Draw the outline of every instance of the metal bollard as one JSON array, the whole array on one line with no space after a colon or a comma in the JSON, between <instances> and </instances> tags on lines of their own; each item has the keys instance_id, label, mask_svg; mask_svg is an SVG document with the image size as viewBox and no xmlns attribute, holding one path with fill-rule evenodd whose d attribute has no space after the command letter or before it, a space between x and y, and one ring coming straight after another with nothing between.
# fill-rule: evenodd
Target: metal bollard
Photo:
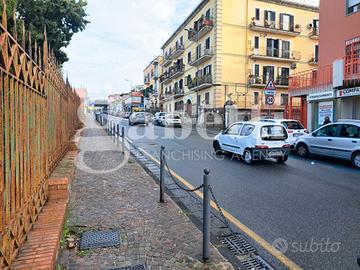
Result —
<instances>
[{"instance_id":1,"label":"metal bollard","mask_svg":"<svg viewBox=\"0 0 360 270\"><path fill-rule=\"evenodd\" d=\"M203 261L208 261L209 259L210 234L210 192L209 188L210 184L210 170L205 168L204 173L203 182L204 188L203 186L204 191L203 202Z\"/></svg>"},{"instance_id":2,"label":"metal bollard","mask_svg":"<svg viewBox=\"0 0 360 270\"><path fill-rule=\"evenodd\" d=\"M164 160L165 156L164 157L165 146L161 146L160 155L160 203L164 203L164 190L165 182L164 184L165 168L165 164Z\"/></svg>"},{"instance_id":3,"label":"metal bollard","mask_svg":"<svg viewBox=\"0 0 360 270\"><path fill-rule=\"evenodd\" d=\"M121 134L122 138L122 154L126 153L125 152L125 131L124 127L121 128L122 132Z\"/></svg>"}]
</instances>

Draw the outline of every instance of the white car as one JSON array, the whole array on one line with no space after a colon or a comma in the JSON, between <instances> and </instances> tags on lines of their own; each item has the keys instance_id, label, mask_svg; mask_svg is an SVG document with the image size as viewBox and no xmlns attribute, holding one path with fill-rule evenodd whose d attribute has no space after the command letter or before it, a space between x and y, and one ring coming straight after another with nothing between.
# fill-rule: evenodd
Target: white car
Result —
<instances>
[{"instance_id":1,"label":"white car","mask_svg":"<svg viewBox=\"0 0 360 270\"><path fill-rule=\"evenodd\" d=\"M290 146L294 146L296 141L299 137L303 136L309 133L309 131L304 127L300 121L291 119L274 119L276 120L271 120L275 123L283 125L286 129L288 133L288 143L292 145Z\"/></svg>"},{"instance_id":2,"label":"white car","mask_svg":"<svg viewBox=\"0 0 360 270\"><path fill-rule=\"evenodd\" d=\"M164 126L169 127L167 126L181 127L182 125L182 121L180 115L173 113L167 113L169 114L165 114L164 120L162 121L163 125Z\"/></svg>"},{"instance_id":3,"label":"white car","mask_svg":"<svg viewBox=\"0 0 360 270\"><path fill-rule=\"evenodd\" d=\"M353 165L360 170L360 120L340 120L336 122L328 124L316 130L310 134L298 138L296 142L296 150L299 156L303 157L307 157L312 154L331 157L341 159L352 161Z\"/></svg>"},{"instance_id":4,"label":"white car","mask_svg":"<svg viewBox=\"0 0 360 270\"><path fill-rule=\"evenodd\" d=\"M154 125L163 125L163 120L164 122L166 113L164 112L159 112L155 113L153 120Z\"/></svg>"},{"instance_id":5,"label":"white car","mask_svg":"<svg viewBox=\"0 0 360 270\"><path fill-rule=\"evenodd\" d=\"M260 122L238 122L233 124L214 138L213 147L216 153L223 151L239 154L247 164L252 164L255 160L274 159L279 163L283 163L287 161L290 150L290 144L287 144L288 134L284 126L276 123L258 121Z\"/></svg>"}]
</instances>

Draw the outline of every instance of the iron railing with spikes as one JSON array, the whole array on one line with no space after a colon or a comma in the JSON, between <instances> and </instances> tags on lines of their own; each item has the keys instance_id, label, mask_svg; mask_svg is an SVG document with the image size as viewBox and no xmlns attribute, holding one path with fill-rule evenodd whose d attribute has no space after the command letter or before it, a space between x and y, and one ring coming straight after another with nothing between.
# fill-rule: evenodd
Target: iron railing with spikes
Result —
<instances>
[{"instance_id":1,"label":"iron railing with spikes","mask_svg":"<svg viewBox=\"0 0 360 270\"><path fill-rule=\"evenodd\" d=\"M10 34L7 27L6 0L3 0L3 11L0 29L0 139L0 269L9 269L12 263L47 199L47 178L67 150L71 138L79 124L77 110L80 100L68 82L63 79L61 71L49 46L46 37L46 28L44 32L45 39L42 47L32 43L31 32L27 35L24 27L22 27L21 41L18 43L16 20L14 15L13 35Z\"/></svg>"}]
</instances>

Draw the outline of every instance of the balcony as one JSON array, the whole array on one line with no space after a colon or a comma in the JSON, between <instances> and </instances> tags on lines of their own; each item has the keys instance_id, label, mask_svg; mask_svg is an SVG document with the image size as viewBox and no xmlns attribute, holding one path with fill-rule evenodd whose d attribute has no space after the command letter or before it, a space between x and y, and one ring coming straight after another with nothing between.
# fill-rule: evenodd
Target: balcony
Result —
<instances>
[{"instance_id":1,"label":"balcony","mask_svg":"<svg viewBox=\"0 0 360 270\"><path fill-rule=\"evenodd\" d=\"M269 77L267 76L261 76L253 75L249 75L249 86L256 88L265 88L269 80ZM275 82L277 88L282 89L287 89L289 85L289 77L287 76L278 76L274 82Z\"/></svg>"},{"instance_id":2,"label":"balcony","mask_svg":"<svg viewBox=\"0 0 360 270\"><path fill-rule=\"evenodd\" d=\"M310 30L309 37L312 39L317 39L315 40L319 39L319 27L312 27Z\"/></svg>"},{"instance_id":3,"label":"balcony","mask_svg":"<svg viewBox=\"0 0 360 270\"><path fill-rule=\"evenodd\" d=\"M209 60L213 57L213 52L212 48L206 49L208 48L203 48L200 52L199 54L195 53L192 55L191 60L189 63L189 65L193 66L197 66Z\"/></svg>"},{"instance_id":4,"label":"balcony","mask_svg":"<svg viewBox=\"0 0 360 270\"><path fill-rule=\"evenodd\" d=\"M183 87L182 89L178 88L174 88L174 98L184 97L183 96L185 95Z\"/></svg>"},{"instance_id":5,"label":"balcony","mask_svg":"<svg viewBox=\"0 0 360 270\"><path fill-rule=\"evenodd\" d=\"M360 52L358 52L346 56L344 59L344 86L347 87L351 87L360 86Z\"/></svg>"},{"instance_id":6,"label":"balcony","mask_svg":"<svg viewBox=\"0 0 360 270\"><path fill-rule=\"evenodd\" d=\"M332 85L333 81L333 65L328 65L330 66L326 66L306 71L299 73L294 75L289 78L289 92L292 96L299 95L305 95L312 92L322 92L333 89Z\"/></svg>"},{"instance_id":7,"label":"balcony","mask_svg":"<svg viewBox=\"0 0 360 270\"><path fill-rule=\"evenodd\" d=\"M295 62L300 60L301 58L301 53L297 51L285 50L275 49L277 48L266 47L268 48L260 48L258 49L252 48L252 52L250 56L250 58L255 59L266 60L282 62Z\"/></svg>"},{"instance_id":8,"label":"balcony","mask_svg":"<svg viewBox=\"0 0 360 270\"><path fill-rule=\"evenodd\" d=\"M204 17L203 15L203 17L199 19L200 20L194 22L194 27L189 30L191 31L188 31L188 38L189 40L194 42L201 39L201 38L213 29L214 23L212 17Z\"/></svg>"},{"instance_id":9,"label":"balcony","mask_svg":"<svg viewBox=\"0 0 360 270\"><path fill-rule=\"evenodd\" d=\"M199 77L197 77L193 78L191 82L188 85L189 90L193 91L200 90L211 87L212 85L212 78L211 74Z\"/></svg>"},{"instance_id":10,"label":"balcony","mask_svg":"<svg viewBox=\"0 0 360 270\"><path fill-rule=\"evenodd\" d=\"M160 78L160 83L165 84L169 84L167 83L171 82L172 78L171 80L170 73L167 71L161 75Z\"/></svg>"},{"instance_id":11,"label":"balcony","mask_svg":"<svg viewBox=\"0 0 360 270\"><path fill-rule=\"evenodd\" d=\"M170 60L175 59L178 57L183 53L185 49L183 44L182 44L174 46L170 51L170 55L169 53L168 57Z\"/></svg>"},{"instance_id":12,"label":"balcony","mask_svg":"<svg viewBox=\"0 0 360 270\"><path fill-rule=\"evenodd\" d=\"M301 32L301 25L298 24L294 25L296 26L287 24L281 23L279 23L279 27L276 27L276 22L274 21L269 21L265 20L264 22L258 21L253 19L250 25L250 29L254 31L264 32L277 34L281 35L292 36L298 36Z\"/></svg>"},{"instance_id":13,"label":"balcony","mask_svg":"<svg viewBox=\"0 0 360 270\"><path fill-rule=\"evenodd\" d=\"M309 62L308 60L309 65L312 65L317 66L318 64L318 58L315 54L311 54L309 57Z\"/></svg>"},{"instance_id":14,"label":"balcony","mask_svg":"<svg viewBox=\"0 0 360 270\"><path fill-rule=\"evenodd\" d=\"M183 75L185 71L185 65L183 64L177 64L173 65L173 66L169 68L170 77L171 81L173 79L175 79Z\"/></svg>"}]
</instances>

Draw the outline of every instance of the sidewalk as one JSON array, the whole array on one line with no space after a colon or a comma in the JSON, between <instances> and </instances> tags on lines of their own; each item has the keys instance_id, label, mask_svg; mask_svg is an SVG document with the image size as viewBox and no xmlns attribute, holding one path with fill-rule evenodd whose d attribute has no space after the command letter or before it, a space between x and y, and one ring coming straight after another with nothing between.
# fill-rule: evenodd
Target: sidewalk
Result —
<instances>
[{"instance_id":1,"label":"sidewalk","mask_svg":"<svg viewBox=\"0 0 360 270\"><path fill-rule=\"evenodd\" d=\"M119 231L121 243L118 247L85 250L71 249L62 249L58 262L62 269L119 269L123 267L144 264L150 269L234 269L215 248L211 246L211 261L205 265L201 262L202 254L202 234L175 203L168 196L165 204L158 203L159 197L159 188L157 184L132 157L120 168L111 172L111 168L115 168L123 161L123 156L110 137L106 136L104 131L92 120L88 119L85 128L81 131L80 150L87 150L83 153L84 163L78 162L71 190L66 230L78 239L83 232L97 230L106 230ZM110 170L105 173L93 173L97 170Z\"/></svg>"}]
</instances>

